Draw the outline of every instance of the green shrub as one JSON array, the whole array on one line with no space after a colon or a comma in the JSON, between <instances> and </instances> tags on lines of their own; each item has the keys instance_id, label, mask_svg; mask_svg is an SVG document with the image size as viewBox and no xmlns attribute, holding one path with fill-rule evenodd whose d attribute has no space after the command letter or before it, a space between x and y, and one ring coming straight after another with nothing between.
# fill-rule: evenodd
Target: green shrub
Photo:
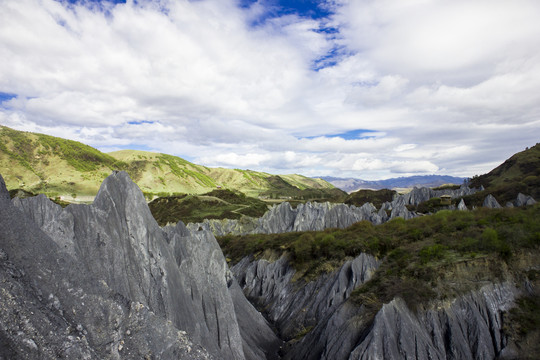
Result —
<instances>
[{"instance_id":1,"label":"green shrub","mask_svg":"<svg viewBox=\"0 0 540 360\"><path fill-rule=\"evenodd\" d=\"M420 259L422 264L425 264L432 261L439 260L443 258L446 250L446 247L442 245L439 244L436 244L432 245L426 246L421 249L419 253Z\"/></svg>"}]
</instances>

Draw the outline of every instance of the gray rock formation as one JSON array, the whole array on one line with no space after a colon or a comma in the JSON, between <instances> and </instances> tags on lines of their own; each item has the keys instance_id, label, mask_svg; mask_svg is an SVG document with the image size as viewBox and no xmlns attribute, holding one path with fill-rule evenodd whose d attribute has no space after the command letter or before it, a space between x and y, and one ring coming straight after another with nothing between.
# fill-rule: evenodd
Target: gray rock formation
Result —
<instances>
[{"instance_id":1,"label":"gray rock formation","mask_svg":"<svg viewBox=\"0 0 540 360\"><path fill-rule=\"evenodd\" d=\"M514 205L519 207L522 206L526 206L533 205L537 202L530 196L528 196L521 193L519 193L515 201L514 200Z\"/></svg>"},{"instance_id":2,"label":"gray rock formation","mask_svg":"<svg viewBox=\"0 0 540 360\"><path fill-rule=\"evenodd\" d=\"M202 223L187 224L188 228L193 231L198 229L211 230L217 237L228 234L241 235L250 233L261 234L281 233L295 231L318 231L330 228L345 228L358 221L367 220L377 224L387 220L386 213L380 214L372 204L367 203L360 207L350 206L343 204L321 203L311 203L301 204L294 210L289 203L285 202L273 207L260 218L249 218L245 217L239 220L206 220Z\"/></svg>"},{"instance_id":3,"label":"gray rock formation","mask_svg":"<svg viewBox=\"0 0 540 360\"><path fill-rule=\"evenodd\" d=\"M468 209L463 199L462 198L457 207L458 210L463 211L467 211Z\"/></svg>"},{"instance_id":4,"label":"gray rock formation","mask_svg":"<svg viewBox=\"0 0 540 360\"><path fill-rule=\"evenodd\" d=\"M176 227L160 228L152 217L142 193L125 172L115 172L105 180L92 205L71 205L63 209L42 196L10 202L4 183L0 180L0 245L2 256L0 260L0 274L7 282L2 283L0 326L0 358L55 358L60 357L90 359L142 358L147 357L170 359L183 358L256 359L274 356L281 343L273 333L264 319L246 300L228 268L222 253L213 235L206 231L190 232L180 221Z\"/></svg>"},{"instance_id":5,"label":"gray rock formation","mask_svg":"<svg viewBox=\"0 0 540 360\"><path fill-rule=\"evenodd\" d=\"M397 206L402 205L417 205L423 202L435 197L439 197L443 195L449 195L453 198L457 198L462 197L476 193L478 190L469 188L469 187L463 185L458 189L453 190L451 189L435 190L428 188L413 188L409 193L399 196L392 201L390 210Z\"/></svg>"},{"instance_id":6,"label":"gray rock formation","mask_svg":"<svg viewBox=\"0 0 540 360\"><path fill-rule=\"evenodd\" d=\"M463 186L458 189L433 190L428 188L415 188L407 194L398 196L391 202L385 202L378 211L370 202L359 207L342 204L322 203L311 203L301 204L294 210L287 201L273 207L260 218L243 217L240 221L227 219L221 220L206 220L202 223L195 223L187 225L190 230L195 231L201 229L212 231L215 236L255 234L267 234L297 231L318 231L330 228L345 228L358 221L367 220L377 225L397 217L408 219L416 217L416 213L407 209L407 205L417 205L422 202L443 195L450 195L453 199L475 193L477 190Z\"/></svg>"},{"instance_id":7,"label":"gray rock formation","mask_svg":"<svg viewBox=\"0 0 540 360\"><path fill-rule=\"evenodd\" d=\"M493 195L490 194L485 197L482 207L492 208L501 208L500 204L497 201Z\"/></svg>"},{"instance_id":8,"label":"gray rock formation","mask_svg":"<svg viewBox=\"0 0 540 360\"><path fill-rule=\"evenodd\" d=\"M368 310L364 307L345 302L322 321L286 354L285 359L453 359L495 359L501 352L505 345L505 338L501 335L503 324L502 313L511 307L518 291L511 284L505 283L497 285L488 285L479 290L451 301L434 303L427 307L414 312L409 309L403 300L397 298L384 305L371 322Z\"/></svg>"},{"instance_id":9,"label":"gray rock formation","mask_svg":"<svg viewBox=\"0 0 540 360\"><path fill-rule=\"evenodd\" d=\"M253 261L249 256L243 259L231 269L247 297L259 307L264 308L267 316L275 325L283 339L290 340L307 328L314 326L329 313L347 300L353 290L368 280L379 266L379 262L371 255L363 254L347 262L334 273L322 275L312 282L292 281L296 271L289 266L286 258L282 257L273 263L263 260Z\"/></svg>"}]
</instances>

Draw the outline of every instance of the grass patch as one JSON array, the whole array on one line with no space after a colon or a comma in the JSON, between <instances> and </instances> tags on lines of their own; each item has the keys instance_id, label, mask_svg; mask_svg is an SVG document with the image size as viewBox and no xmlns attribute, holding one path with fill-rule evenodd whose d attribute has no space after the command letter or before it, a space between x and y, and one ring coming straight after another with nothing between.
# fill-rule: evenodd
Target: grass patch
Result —
<instances>
[{"instance_id":1,"label":"grass patch","mask_svg":"<svg viewBox=\"0 0 540 360\"><path fill-rule=\"evenodd\" d=\"M158 223L163 226L169 223L176 223L180 220L186 223L197 222L201 222L205 219L239 219L243 216L260 217L268 210L267 204L262 201L254 198L249 198L242 193L229 190L214 190L210 192L202 195L186 195L166 196L158 198L149 203L150 210Z\"/></svg>"},{"instance_id":2,"label":"grass patch","mask_svg":"<svg viewBox=\"0 0 540 360\"><path fill-rule=\"evenodd\" d=\"M396 191L387 189L377 190L378 191L370 190L361 190L354 192L347 196L344 202L349 205L361 206L368 202L372 203L376 208L380 208L384 202L391 202L397 193Z\"/></svg>"}]
</instances>

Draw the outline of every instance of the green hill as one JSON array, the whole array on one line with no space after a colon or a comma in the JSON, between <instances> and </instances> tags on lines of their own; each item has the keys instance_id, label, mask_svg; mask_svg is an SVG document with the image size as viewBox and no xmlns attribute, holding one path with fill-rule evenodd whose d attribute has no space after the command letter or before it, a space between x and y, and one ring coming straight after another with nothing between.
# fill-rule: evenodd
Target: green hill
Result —
<instances>
[{"instance_id":1,"label":"green hill","mask_svg":"<svg viewBox=\"0 0 540 360\"><path fill-rule=\"evenodd\" d=\"M120 161L91 147L78 142L41 134L23 132L0 126L0 171L9 189L20 189L34 193L45 193L51 196L65 195L70 196L93 196L97 191L101 182L114 169L127 169L127 164Z\"/></svg>"},{"instance_id":2,"label":"green hill","mask_svg":"<svg viewBox=\"0 0 540 360\"><path fill-rule=\"evenodd\" d=\"M242 193L229 190L214 190L203 195L182 195L163 197L157 198L149 203L149 207L156 221L162 226L172 222L174 224L181 220L186 223L195 222L203 222L204 219L239 219L243 216L260 217L268 210L268 205L263 201L252 197L248 197Z\"/></svg>"},{"instance_id":3,"label":"green hill","mask_svg":"<svg viewBox=\"0 0 540 360\"><path fill-rule=\"evenodd\" d=\"M336 192L334 186L323 180L304 177L300 175L276 175L248 170L216 168L211 168L195 164L176 156L142 151L126 150L105 154L96 149L78 142L41 134L17 131L0 125L0 172L4 178L8 189L20 189L34 193L44 193L52 197L62 196L67 199L90 200L96 194L103 179L110 174L112 170L126 170L148 198L181 194L203 194L218 188L239 191L254 198L266 191L273 191L280 197L290 196L303 191L314 189L323 194ZM276 185L276 178L281 179L280 184Z\"/></svg>"},{"instance_id":4,"label":"green hill","mask_svg":"<svg viewBox=\"0 0 540 360\"><path fill-rule=\"evenodd\" d=\"M513 201L519 193L530 195L537 200L540 199L540 142L534 146L523 151L515 154L499 166L486 174L473 177L470 181L469 186L474 187L478 187L483 186L486 190L465 198L465 203L473 205L481 205L483 200L487 194L492 194L503 207L507 201Z\"/></svg>"}]
</instances>

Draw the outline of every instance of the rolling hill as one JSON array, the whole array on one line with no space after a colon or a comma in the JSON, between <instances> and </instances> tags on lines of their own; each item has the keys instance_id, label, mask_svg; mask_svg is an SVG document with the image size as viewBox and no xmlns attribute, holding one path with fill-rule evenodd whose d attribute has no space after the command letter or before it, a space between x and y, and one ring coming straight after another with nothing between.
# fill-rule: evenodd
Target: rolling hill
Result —
<instances>
[{"instance_id":1,"label":"rolling hill","mask_svg":"<svg viewBox=\"0 0 540 360\"><path fill-rule=\"evenodd\" d=\"M51 136L14 130L0 125L0 172L3 176L9 189L20 189L34 193L44 193L51 197L62 197L66 199L91 200L97 192L102 181L114 170L125 170L143 191L148 198L178 194L203 194L218 188L240 191L248 196L255 197L264 192L271 191L278 197L295 196L307 190L316 190L323 193L336 191L333 185L323 180L310 178L299 175L276 175L248 170L216 168L211 168L195 164L176 156L165 154L132 150L126 150L105 154L96 149L82 143Z\"/></svg>"}]
</instances>

